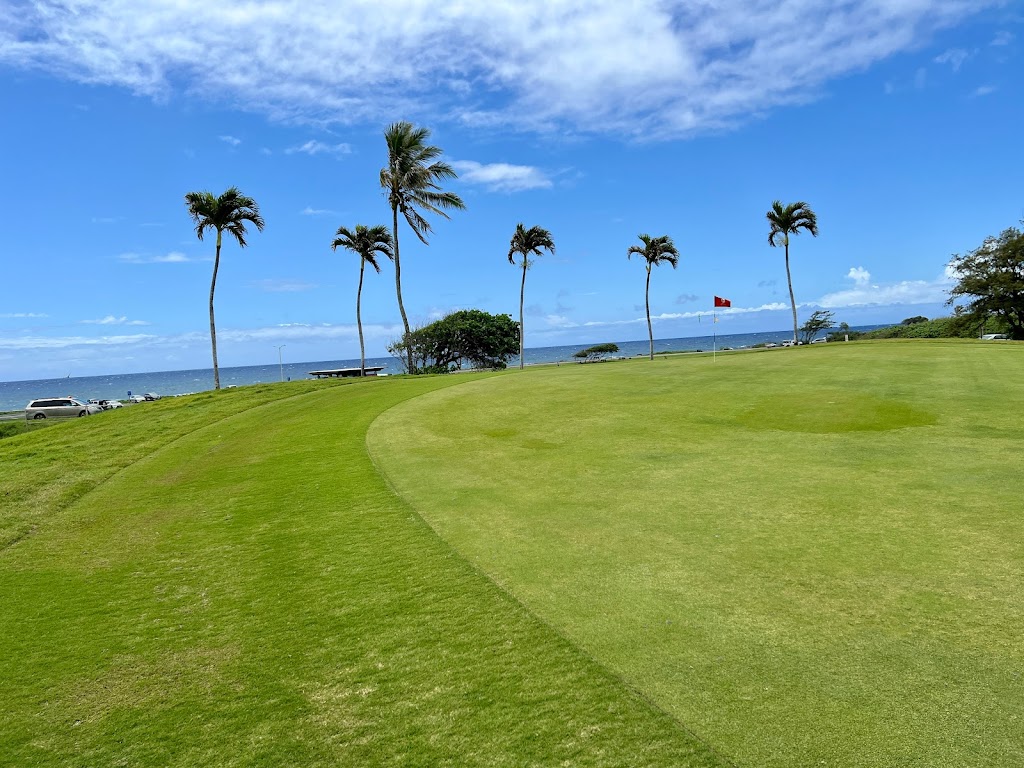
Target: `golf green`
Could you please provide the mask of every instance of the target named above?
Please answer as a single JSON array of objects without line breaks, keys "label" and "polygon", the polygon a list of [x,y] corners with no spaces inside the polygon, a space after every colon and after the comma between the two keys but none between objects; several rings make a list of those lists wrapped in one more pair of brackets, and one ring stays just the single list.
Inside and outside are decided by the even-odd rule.
[{"label": "golf green", "polygon": [[403,402],[379,416],[368,435],[371,454],[397,491],[452,547],[535,614],[737,764],[755,766],[1004,766],[1024,764],[1024,386],[1024,345],[951,341],[838,344],[750,353],[565,366],[472,381]]}]

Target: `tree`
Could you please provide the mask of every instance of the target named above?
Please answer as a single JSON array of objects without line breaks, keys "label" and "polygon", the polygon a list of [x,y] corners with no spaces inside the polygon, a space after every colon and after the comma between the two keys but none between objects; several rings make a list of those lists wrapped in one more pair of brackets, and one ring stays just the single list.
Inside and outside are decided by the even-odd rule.
[{"label": "tree", "polygon": [[801,343],[808,344],[822,331],[826,331],[834,327],[834,313],[832,312],[819,310],[812,313],[800,330],[802,334]]},{"label": "tree", "polygon": [[1011,339],[1024,339],[1024,232],[1011,227],[996,237],[988,237],[980,247],[963,255],[954,255],[949,265],[958,283],[950,290],[948,305],[963,297],[971,298],[960,313],[968,315],[980,323],[993,315],[1004,324]]},{"label": "tree", "polygon": [[219,266],[223,231],[227,232],[234,236],[240,247],[247,247],[245,222],[251,222],[259,232],[265,227],[255,200],[242,194],[237,187],[231,187],[217,198],[210,192],[191,192],[185,195],[186,207],[195,225],[197,237],[202,241],[206,230],[215,230],[217,234],[214,266],[209,297],[210,328],[215,389],[220,389],[214,310],[214,298]]},{"label": "tree", "polygon": [[361,224],[356,226],[355,233],[345,227],[339,227],[331,247],[336,251],[338,247],[343,247],[357,254],[360,258],[360,268],[356,307],[357,323],[361,356],[360,376],[365,376],[365,354],[364,339],[361,321],[361,292],[365,267],[368,263],[379,274],[381,270],[376,257],[380,255],[393,260],[392,237],[385,226],[380,225],[369,228]]},{"label": "tree", "polygon": [[493,315],[480,310],[461,310],[450,314],[439,320],[414,330],[388,346],[388,351],[409,366],[407,370],[416,373],[445,373],[462,369],[465,362],[472,368],[506,368],[507,360],[519,350],[519,325],[507,314]]},{"label": "tree", "polygon": [[645,304],[650,346],[650,359],[654,360],[653,331],[650,317],[649,290],[652,267],[664,263],[669,263],[675,269],[678,264],[679,254],[671,238],[667,235],[654,238],[646,234],[640,234],[639,239],[643,242],[643,246],[631,246],[627,252],[627,258],[631,258],[634,253],[640,256],[646,261],[646,281]]},{"label": "tree", "polygon": [[906,318],[900,324],[905,326],[928,322],[928,318],[924,316],[912,316],[914,317]]},{"label": "tree", "polygon": [[605,343],[592,346],[574,353],[573,357],[580,359],[586,362],[594,362],[603,359],[605,355],[613,354],[619,351],[619,347],[614,343]]},{"label": "tree", "polygon": [[514,234],[511,240],[508,256],[509,263],[515,265],[514,254],[520,254],[522,261],[522,273],[519,320],[520,330],[520,369],[524,368],[524,352],[523,348],[525,331],[523,310],[526,274],[527,270],[532,263],[529,259],[530,254],[537,256],[542,255],[542,250],[546,250],[553,255],[556,250],[549,231],[537,226],[531,227],[528,231],[522,223],[518,223]]},{"label": "tree", "polygon": [[799,234],[800,230],[806,230],[816,237],[818,233],[816,215],[806,202],[797,202],[784,206],[780,201],[776,200],[766,215],[770,228],[768,239],[770,246],[775,247],[780,243],[785,246],[785,263],[793,316],[794,334],[794,344],[798,339],[798,323],[796,305],[791,276],[789,253],[790,235]]},{"label": "tree", "polygon": [[[447,209],[464,209],[464,203],[457,194],[440,190],[439,181],[457,178],[457,174],[448,163],[437,160],[443,152],[440,148],[427,144],[430,134],[429,129],[416,127],[405,120],[391,124],[384,133],[388,152],[388,165],[380,171],[380,185],[385,191],[392,210],[392,229],[397,298],[406,337],[411,332],[402,297],[398,223],[399,211],[422,243],[427,244],[427,236],[433,229],[418,209],[448,218]],[[412,372],[412,344],[406,344],[408,369]]]}]

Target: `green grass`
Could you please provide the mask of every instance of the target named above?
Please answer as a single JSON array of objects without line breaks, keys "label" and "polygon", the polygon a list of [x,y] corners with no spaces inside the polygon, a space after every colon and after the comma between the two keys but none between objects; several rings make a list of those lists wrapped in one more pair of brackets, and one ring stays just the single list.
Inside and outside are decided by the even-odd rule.
[{"label": "green grass", "polygon": [[672,718],[525,609],[450,548],[385,483],[366,453],[366,432],[375,417],[409,398],[468,382],[471,388],[488,382],[475,375],[346,383],[275,384],[151,403],[0,440],[0,764],[7,766],[633,766],[716,766],[725,762]]},{"label": "green grass", "polygon": [[838,344],[766,352],[541,369],[437,391],[384,412],[368,434],[371,451],[398,491],[455,549],[546,622],[741,766],[1004,766],[1024,764],[1024,465],[1024,346],[953,341]]}]

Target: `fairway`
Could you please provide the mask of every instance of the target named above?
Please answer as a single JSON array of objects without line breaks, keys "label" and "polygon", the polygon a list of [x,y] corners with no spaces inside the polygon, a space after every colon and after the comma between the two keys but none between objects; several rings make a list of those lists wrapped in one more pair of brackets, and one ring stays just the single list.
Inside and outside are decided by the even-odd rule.
[{"label": "fairway", "polygon": [[371,453],[394,487],[454,549],[552,627],[740,766],[1004,766],[1024,764],[1024,519],[1020,512],[1024,489],[1024,346],[938,341],[841,344],[757,353],[548,368],[465,383],[401,403],[379,416],[368,434]]},{"label": "fairway", "polygon": [[672,719],[515,602],[450,549],[386,485],[366,455],[365,432],[375,416],[411,397],[472,380],[463,376],[339,383],[305,382],[247,387],[127,408],[0,441],[0,703],[0,766],[534,766],[718,766],[726,763]]}]

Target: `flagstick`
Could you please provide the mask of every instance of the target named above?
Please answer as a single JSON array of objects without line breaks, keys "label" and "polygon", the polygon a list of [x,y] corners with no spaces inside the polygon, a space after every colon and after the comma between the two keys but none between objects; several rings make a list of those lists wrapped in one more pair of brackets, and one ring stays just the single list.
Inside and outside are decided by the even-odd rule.
[{"label": "flagstick", "polygon": [[716,361],[717,357],[717,313],[713,313],[713,361]]}]

